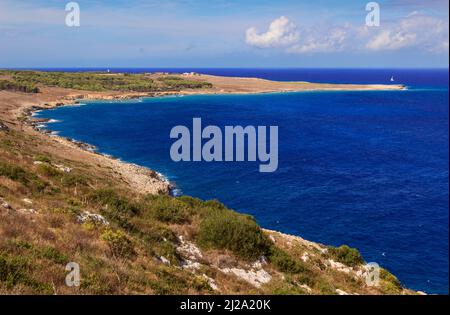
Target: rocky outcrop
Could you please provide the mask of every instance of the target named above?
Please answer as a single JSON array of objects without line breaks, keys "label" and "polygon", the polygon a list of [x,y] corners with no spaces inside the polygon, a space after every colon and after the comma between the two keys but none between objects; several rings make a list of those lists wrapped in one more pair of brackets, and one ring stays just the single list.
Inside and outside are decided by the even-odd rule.
[{"label": "rocky outcrop", "polygon": [[7,132],[10,130],[8,126],[1,121],[0,122],[0,131]]}]

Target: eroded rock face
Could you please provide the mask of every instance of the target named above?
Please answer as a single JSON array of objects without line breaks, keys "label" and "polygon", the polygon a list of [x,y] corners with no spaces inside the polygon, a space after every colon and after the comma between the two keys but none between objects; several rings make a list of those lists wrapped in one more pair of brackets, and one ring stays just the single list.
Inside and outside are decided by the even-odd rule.
[{"label": "eroded rock face", "polygon": [[203,257],[203,256],[200,250],[194,243],[184,240],[183,235],[178,237],[180,244],[177,248],[177,252],[184,258],[181,263],[181,267],[185,269],[196,270],[200,269],[201,265],[200,261]]},{"label": "eroded rock face", "polygon": [[248,270],[237,268],[224,268],[219,270],[227,274],[233,274],[236,276],[258,288],[267,283],[271,281],[272,277],[268,272],[263,269],[253,269]]}]

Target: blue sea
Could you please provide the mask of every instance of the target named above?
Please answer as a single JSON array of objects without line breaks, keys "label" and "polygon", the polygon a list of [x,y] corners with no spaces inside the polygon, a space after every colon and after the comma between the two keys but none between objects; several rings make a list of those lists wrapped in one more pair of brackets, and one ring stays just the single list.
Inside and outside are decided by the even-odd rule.
[{"label": "blue sea", "polygon": [[[96,145],[101,152],[157,170],[175,183],[179,193],[210,199],[216,198],[237,211],[252,214],[263,227],[301,236],[309,240],[337,246],[343,244],[358,248],[368,262],[377,262],[397,276],[406,287],[431,293],[449,294],[449,111],[449,70],[371,69],[111,69],[115,71],[143,72],[156,71],[182,72],[189,71],[221,75],[257,77],[275,80],[347,83],[388,83],[392,75],[396,83],[408,85],[408,91],[344,92],[309,92],[254,95],[211,95],[153,98],[123,102],[91,102],[81,106],[71,106],[40,112],[37,116],[58,120],[47,127],[61,135]],[[203,125],[215,125],[223,128],[227,125],[279,126],[279,169],[273,173],[260,173],[256,162],[172,162],[169,153],[173,140],[168,135],[175,125],[192,126],[193,117],[201,117]],[[57,69],[75,71],[94,69]]]}]

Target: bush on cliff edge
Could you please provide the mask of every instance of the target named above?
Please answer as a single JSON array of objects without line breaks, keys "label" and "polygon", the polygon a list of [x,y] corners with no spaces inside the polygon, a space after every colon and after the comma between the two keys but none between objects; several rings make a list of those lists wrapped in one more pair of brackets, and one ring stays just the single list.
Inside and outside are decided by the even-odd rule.
[{"label": "bush on cliff edge", "polygon": [[272,244],[257,224],[251,217],[239,214],[232,211],[212,211],[207,217],[202,220],[197,237],[198,244],[205,248],[224,249],[229,250],[238,256],[245,259],[256,259],[268,252]]}]

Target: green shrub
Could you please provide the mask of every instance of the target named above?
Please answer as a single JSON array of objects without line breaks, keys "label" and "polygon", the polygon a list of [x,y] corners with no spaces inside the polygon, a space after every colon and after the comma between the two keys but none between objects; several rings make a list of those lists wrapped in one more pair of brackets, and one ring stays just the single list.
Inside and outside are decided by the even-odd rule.
[{"label": "green shrub", "polygon": [[50,177],[57,177],[63,174],[58,170],[49,164],[45,163],[38,165],[38,169],[39,173],[45,176]]},{"label": "green shrub", "polygon": [[0,176],[4,176],[12,180],[19,182],[34,191],[42,192],[49,186],[46,182],[42,180],[35,175],[26,171],[22,168],[18,166],[9,164],[8,163],[0,162]]},{"label": "green shrub", "polygon": [[205,248],[226,249],[245,259],[255,259],[267,253],[270,249],[271,243],[260,228],[253,219],[248,216],[241,215],[229,210],[225,211],[214,211],[201,221],[197,238],[199,245]]},{"label": "green shrub", "polygon": [[12,180],[20,182],[23,184],[27,184],[29,181],[28,177],[29,177],[27,172],[23,169],[21,167],[1,162],[0,163],[0,176],[4,176]]},{"label": "green shrub", "polygon": [[119,230],[115,231],[108,229],[101,235],[101,239],[107,243],[110,249],[112,255],[117,258],[132,258],[135,254],[134,248],[132,242],[125,233]]},{"label": "green shrub", "polygon": [[155,252],[158,256],[162,256],[169,260],[171,264],[175,265],[179,264],[181,260],[181,256],[178,253],[174,244],[170,242],[161,242],[158,247],[155,248]]},{"label": "green shrub", "polygon": [[188,222],[189,217],[188,216],[186,206],[182,203],[172,199],[172,201],[164,203],[159,202],[154,208],[155,218],[160,221],[167,223],[171,223],[180,224]]},{"label": "green shrub", "polygon": [[148,282],[148,286],[151,287],[155,294],[161,295],[180,294],[189,294],[190,289],[194,289],[200,291],[200,292],[211,293],[212,289],[205,278],[194,275],[180,273],[171,268],[165,266],[161,266],[155,273],[158,278],[157,280]]},{"label": "green shrub", "polygon": [[49,186],[50,185],[46,182],[36,177],[31,180],[27,186],[34,191],[36,191],[40,193],[44,192]]},{"label": "green shrub", "polygon": [[3,254],[0,254],[0,282],[4,282],[9,289],[13,287],[20,282],[22,282],[28,278],[27,272],[28,270],[28,262],[25,258],[19,257],[13,257],[7,256]]},{"label": "green shrub", "polygon": [[200,199],[189,196],[181,196],[176,199],[184,203],[190,208],[196,208],[201,207],[203,206],[205,202],[204,202]]},{"label": "green shrub", "polygon": [[364,263],[364,260],[358,250],[354,248],[350,248],[350,247],[346,245],[341,246],[337,248],[333,247],[328,248],[328,253],[337,261],[346,265],[352,267],[360,265]]},{"label": "green shrub", "polygon": [[203,207],[210,208],[216,210],[227,210],[226,206],[222,203],[217,200],[209,200],[204,202],[203,203]]},{"label": "green shrub", "polygon": [[113,215],[115,214],[110,211],[117,212],[120,214],[129,215],[129,216],[136,215],[141,211],[135,204],[124,198],[118,195],[114,190],[110,189],[101,189],[96,191],[89,196],[89,199],[93,202],[100,204],[102,206],[108,206],[108,213]]},{"label": "green shrub", "polygon": [[14,81],[4,80],[0,80],[0,90],[15,91],[29,93],[39,93],[39,88],[30,84],[23,83],[19,83]]},{"label": "green shrub", "polygon": [[139,219],[138,228],[140,232],[139,236],[143,239],[145,243],[152,246],[156,243],[160,243],[166,241],[173,242],[171,243],[176,243],[178,239],[175,234],[171,229],[167,227],[145,219]]},{"label": "green shrub", "polygon": [[68,173],[70,174],[64,173],[61,179],[61,181],[62,185],[66,187],[81,186],[87,186],[88,184],[88,180],[86,176],[78,174],[76,174]]},{"label": "green shrub", "polygon": [[207,88],[211,88],[213,84],[206,82],[191,80],[187,80],[183,78],[175,76],[164,76],[166,77],[162,77],[158,78],[159,81],[164,83],[168,89],[183,89],[190,88],[188,89]]},{"label": "green shrub", "polygon": [[55,248],[50,246],[46,246],[40,250],[40,253],[42,257],[50,260],[58,264],[67,264],[69,261],[68,257],[60,252],[56,249]]},{"label": "green shrub", "polygon": [[402,286],[400,281],[399,281],[397,277],[396,277],[384,268],[380,268],[380,279],[385,280],[383,281],[387,282],[387,285],[391,287],[392,290],[402,290]]},{"label": "green shrub", "polygon": [[0,252],[0,283],[4,283],[7,289],[11,289],[20,284],[32,288],[36,293],[41,294],[51,294],[53,290],[50,284],[44,283],[33,278],[30,274],[30,265],[27,259],[23,257],[15,256],[10,256]]},{"label": "green shrub", "polygon": [[296,274],[297,273],[307,272],[309,271],[302,262],[294,260],[293,258],[284,251],[272,245],[270,252],[268,256],[270,263],[274,265],[279,271],[283,272]]}]

